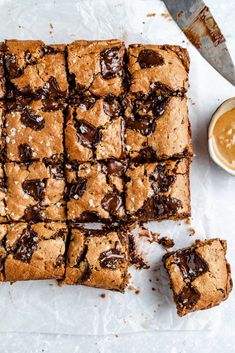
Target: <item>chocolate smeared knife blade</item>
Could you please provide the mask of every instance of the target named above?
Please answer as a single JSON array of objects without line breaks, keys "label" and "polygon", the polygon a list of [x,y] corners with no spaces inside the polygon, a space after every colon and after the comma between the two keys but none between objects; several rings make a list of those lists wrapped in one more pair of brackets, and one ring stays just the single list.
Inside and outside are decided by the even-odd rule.
[{"label": "chocolate smeared knife blade", "polygon": [[235,68],[225,42],[225,39],[220,30],[209,9],[202,0],[163,0],[166,6],[173,18],[191,42],[199,51],[204,58],[225,78],[232,84],[235,86]]}]

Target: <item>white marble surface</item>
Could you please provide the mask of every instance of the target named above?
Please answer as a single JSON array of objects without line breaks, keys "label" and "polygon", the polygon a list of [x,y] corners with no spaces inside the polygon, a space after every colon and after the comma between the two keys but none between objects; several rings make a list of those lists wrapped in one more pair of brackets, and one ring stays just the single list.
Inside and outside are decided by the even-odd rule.
[{"label": "white marble surface", "polygon": [[[191,76],[191,88],[189,94],[191,104],[190,109],[193,118],[204,116],[205,122],[202,124],[195,124],[194,135],[194,145],[198,159],[208,164],[208,172],[203,176],[209,192],[211,188],[216,188],[218,195],[209,200],[208,209],[211,218],[215,218],[215,227],[210,226],[210,232],[215,235],[219,234],[229,240],[229,259],[235,269],[235,222],[234,218],[235,202],[235,179],[227,175],[208,160],[206,145],[206,127],[212,113],[219,103],[225,99],[235,95],[235,89],[215,72],[199,55],[195,49],[190,45],[174,23],[156,11],[155,6],[165,12],[164,6],[160,4],[160,0],[124,0],[116,1],[109,0],[110,16],[132,9],[133,13],[133,22],[126,24],[120,20],[120,28],[116,36],[112,28],[107,28],[107,33],[114,37],[121,36],[130,42],[139,38],[141,42],[145,42],[145,32],[149,34],[149,29],[157,27],[159,31],[153,32],[151,40],[157,42],[169,41],[167,43],[183,44],[190,50],[193,72]],[[161,352],[165,353],[202,352],[235,352],[235,295],[232,293],[229,300],[222,305],[222,317],[217,328],[211,331],[195,331],[153,331],[142,333],[101,336],[77,335],[68,335],[9,333],[0,334],[0,352],[6,353],[47,352],[113,352]],[[67,1],[60,19],[56,18],[49,3],[56,7],[64,0],[34,0],[18,0],[16,7],[13,2],[0,0],[0,8],[1,16],[7,24],[6,28],[1,28],[0,38],[12,37],[18,27],[18,38],[23,37],[26,32],[28,38],[36,33],[35,26],[44,25],[45,29],[44,38],[52,42],[64,41],[63,30],[70,19],[69,9],[71,4],[85,3],[87,0],[73,1]],[[207,2],[226,37],[231,54],[235,61],[235,24],[234,20],[235,8],[235,1],[208,0]],[[45,15],[40,18],[40,23],[32,23],[27,8],[34,6],[35,13],[40,3],[44,5]],[[73,23],[73,33],[71,33],[71,40],[79,36],[79,31],[85,29],[89,34],[89,15],[86,23]],[[12,14],[15,10],[18,14],[18,21],[13,20]],[[157,12],[155,17],[145,17],[148,12]],[[96,18],[102,21],[102,6]],[[194,201],[200,199],[200,195],[193,194]],[[49,22],[55,25],[50,34]],[[167,28],[167,33],[161,33],[161,27]],[[93,33],[93,38],[99,38],[99,33]],[[234,195],[234,202],[226,200],[231,200],[231,195]],[[211,315],[209,310],[202,315]],[[55,27],[59,19],[61,26]],[[18,26],[24,26],[23,33]],[[141,11],[136,11],[136,7],[141,7]],[[8,7],[2,4],[10,3]],[[213,184],[210,182],[213,174]],[[4,316],[0,319],[4,323]],[[209,216],[205,213],[204,218]],[[141,23],[141,33],[139,30]],[[193,222],[198,222],[194,218]],[[216,202],[219,198],[220,203]]]}]

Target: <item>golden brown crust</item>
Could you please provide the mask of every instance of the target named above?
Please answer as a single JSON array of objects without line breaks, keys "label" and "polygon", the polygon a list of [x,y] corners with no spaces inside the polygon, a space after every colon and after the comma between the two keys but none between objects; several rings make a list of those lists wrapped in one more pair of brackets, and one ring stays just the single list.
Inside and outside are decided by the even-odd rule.
[{"label": "golden brown crust", "polygon": [[0,224],[0,244],[1,272],[0,280],[13,282],[21,280],[46,279],[52,279],[50,278],[60,279],[64,276],[65,268],[65,244],[68,231],[65,223],[55,222],[49,223],[39,223],[30,225],[26,223],[13,223],[9,225]]},{"label": "golden brown crust", "polygon": [[194,311],[206,309],[220,304],[222,300],[226,300],[232,289],[231,269],[226,259],[226,241],[217,238],[203,241],[196,241],[194,245],[188,248],[183,249],[166,255],[163,259],[166,268],[168,272],[177,308],[178,315],[182,316]]},{"label": "golden brown crust", "polygon": [[124,291],[128,281],[128,265],[129,261],[128,248],[128,238],[126,234],[120,233],[113,231],[108,232],[99,230],[100,231],[94,230],[88,231],[80,229],[72,228],[72,231],[67,258],[66,271],[64,283],[69,284],[81,284],[94,287],[120,291]]}]

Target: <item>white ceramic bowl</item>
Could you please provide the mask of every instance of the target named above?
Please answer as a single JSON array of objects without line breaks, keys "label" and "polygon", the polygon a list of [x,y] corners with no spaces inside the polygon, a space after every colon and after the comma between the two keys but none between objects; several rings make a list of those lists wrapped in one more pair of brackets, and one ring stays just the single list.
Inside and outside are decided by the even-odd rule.
[{"label": "white ceramic bowl", "polygon": [[212,134],[215,125],[220,116],[226,112],[232,110],[230,109],[235,109],[235,97],[232,97],[221,104],[213,114],[209,125],[208,132],[208,143],[209,153],[213,161],[222,168],[229,173],[234,176],[235,176],[235,170],[229,168],[222,160],[218,158],[218,153],[216,153],[217,146],[214,138]]}]

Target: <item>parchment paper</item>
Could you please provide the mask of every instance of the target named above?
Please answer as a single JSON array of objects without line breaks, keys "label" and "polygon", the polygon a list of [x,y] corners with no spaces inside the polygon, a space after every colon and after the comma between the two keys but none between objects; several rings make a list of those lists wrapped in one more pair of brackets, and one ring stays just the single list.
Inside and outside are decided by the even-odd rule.
[{"label": "parchment paper", "polygon": [[[194,148],[196,156],[192,165],[191,178],[192,208],[192,225],[181,222],[153,222],[147,225],[151,230],[175,238],[175,248],[189,245],[196,239],[219,235],[229,241],[229,258],[234,265],[234,260],[231,255],[235,248],[234,218],[235,202],[235,178],[218,169],[209,159],[207,151],[207,126],[212,112],[222,100],[235,94],[234,89],[209,66],[189,43],[173,21],[171,21],[162,2],[157,0],[108,0],[52,1],[44,0],[36,1],[26,0],[22,1],[0,0],[0,39],[10,38],[27,39],[41,39],[48,43],[67,43],[77,39],[97,39],[122,38],[127,44],[131,43],[176,44],[184,46],[189,50],[191,58],[189,109],[193,132]],[[139,245],[152,266],[149,270],[137,271],[132,268],[132,285],[140,290],[140,295],[130,290],[123,294],[78,286],[66,286],[60,287],[53,281],[38,281],[20,282],[13,285],[6,283],[0,284],[0,332],[22,332],[72,334],[78,335],[113,334],[154,330],[199,330],[210,329],[218,325],[223,315],[223,308],[227,305],[231,305],[231,315],[235,313],[233,296],[222,306],[202,312],[195,313],[184,318],[178,318],[176,312],[166,274],[162,267],[160,260],[164,252],[158,244],[150,244],[142,239]],[[196,230],[196,236],[189,236],[191,226]],[[100,293],[106,293],[106,298],[100,298]],[[217,89],[221,83],[221,90]]]}]

